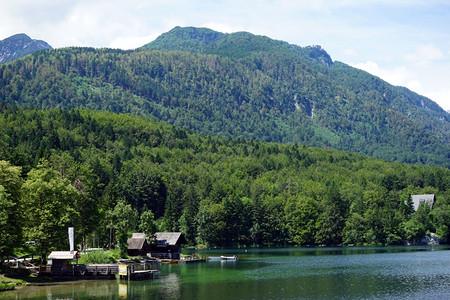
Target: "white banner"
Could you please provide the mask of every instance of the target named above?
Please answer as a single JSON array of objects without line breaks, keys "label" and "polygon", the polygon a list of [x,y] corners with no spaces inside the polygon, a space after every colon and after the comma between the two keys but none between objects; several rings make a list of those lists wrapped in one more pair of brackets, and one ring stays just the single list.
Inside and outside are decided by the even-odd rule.
[{"label": "white banner", "polygon": [[74,227],[69,227],[68,229],[69,241],[70,247],[70,251],[73,252],[74,250]]}]

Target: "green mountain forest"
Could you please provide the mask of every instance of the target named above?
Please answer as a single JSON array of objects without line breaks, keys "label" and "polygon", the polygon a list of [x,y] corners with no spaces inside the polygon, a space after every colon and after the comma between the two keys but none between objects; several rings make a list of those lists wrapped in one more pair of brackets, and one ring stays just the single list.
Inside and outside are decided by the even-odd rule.
[{"label": "green mountain forest", "polygon": [[[155,230],[183,231],[190,244],[213,246],[258,246],[337,244],[373,245],[400,244],[405,240],[415,241],[428,232],[436,232],[441,239],[450,236],[450,170],[446,168],[389,162],[353,153],[298,145],[216,137],[195,133],[144,117],[93,110],[67,109],[41,110],[2,106],[0,112],[0,256],[5,257],[26,240],[38,241],[40,253],[44,256],[51,250],[67,248],[67,226],[75,226],[76,244],[86,242],[89,247],[109,244],[110,231],[115,245],[124,245],[129,233],[135,231],[151,232]],[[431,212],[428,206],[421,206],[416,213],[412,210],[410,194],[436,194],[436,201]],[[53,56],[47,52],[19,61],[28,64],[36,59]],[[137,102],[143,99],[135,96]]]},{"label": "green mountain forest", "polygon": [[111,49],[72,48],[45,50],[0,66],[0,102],[9,106],[44,109],[54,108],[63,109],[84,108],[145,116],[196,132],[225,138],[297,144],[356,152],[390,161],[450,167],[450,131],[449,114],[432,101],[401,87],[395,87],[365,72],[335,61],[319,46],[301,47],[244,32],[229,34],[223,34],[205,28],[177,27],[148,44],[131,52]]}]

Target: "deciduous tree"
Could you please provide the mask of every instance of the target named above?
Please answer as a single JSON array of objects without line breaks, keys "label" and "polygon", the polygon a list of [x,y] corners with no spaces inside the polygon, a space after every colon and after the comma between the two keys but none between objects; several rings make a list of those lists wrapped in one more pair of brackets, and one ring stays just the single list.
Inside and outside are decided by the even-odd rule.
[{"label": "deciduous tree", "polygon": [[9,162],[0,160],[0,260],[8,255],[12,254],[14,248],[18,246],[21,241],[22,234],[21,233],[21,221],[23,214],[21,214],[19,205],[20,193],[20,188],[22,184],[22,180],[20,176],[21,172],[21,167],[12,166]]},{"label": "deciduous tree", "polygon": [[28,177],[22,187],[22,211],[26,217],[24,221],[24,234],[27,239],[36,241],[39,245],[42,260],[45,261],[47,256],[51,250],[61,250],[68,249],[67,231],[67,227],[72,226],[77,223],[77,219],[79,215],[74,206],[80,196],[79,192],[75,189],[67,179],[63,179],[58,172],[48,167],[47,162],[43,161],[34,169],[29,172]]}]

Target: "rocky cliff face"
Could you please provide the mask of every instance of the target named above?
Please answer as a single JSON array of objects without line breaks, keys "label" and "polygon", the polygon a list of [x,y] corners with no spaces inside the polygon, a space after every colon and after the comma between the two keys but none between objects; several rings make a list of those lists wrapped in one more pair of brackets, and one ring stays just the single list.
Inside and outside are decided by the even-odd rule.
[{"label": "rocky cliff face", "polygon": [[10,37],[0,41],[0,64],[6,63],[22,57],[37,51],[47,49],[53,49],[50,45],[43,41],[39,40],[34,40],[25,34],[17,34]]}]

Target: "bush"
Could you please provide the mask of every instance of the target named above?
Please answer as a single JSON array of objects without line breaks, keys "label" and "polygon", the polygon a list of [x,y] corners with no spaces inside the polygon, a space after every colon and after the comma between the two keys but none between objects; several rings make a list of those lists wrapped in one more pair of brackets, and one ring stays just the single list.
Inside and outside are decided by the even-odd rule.
[{"label": "bush", "polygon": [[83,264],[102,264],[115,263],[117,259],[116,257],[116,253],[112,250],[108,251],[94,251],[85,253],[81,255],[81,257],[78,261],[78,263]]},{"label": "bush", "polygon": [[15,288],[15,284],[13,283],[0,283],[0,291],[9,290],[13,290]]},{"label": "bush", "polygon": [[121,257],[121,254],[119,249],[112,249],[107,251],[105,252],[107,252],[109,256],[113,258],[115,262],[120,259],[123,258],[127,258],[125,257]]}]

